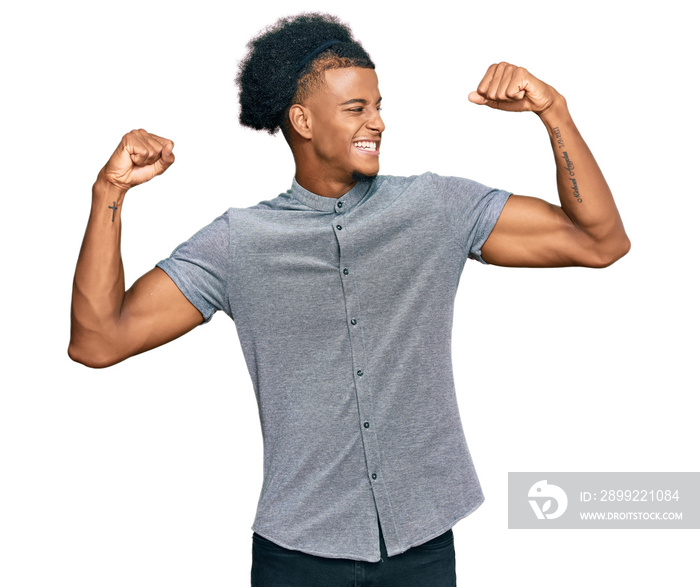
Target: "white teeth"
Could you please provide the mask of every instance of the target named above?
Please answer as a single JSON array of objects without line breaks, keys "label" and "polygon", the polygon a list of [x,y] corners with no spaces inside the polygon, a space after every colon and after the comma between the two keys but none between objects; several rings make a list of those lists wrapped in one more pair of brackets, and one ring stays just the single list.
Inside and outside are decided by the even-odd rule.
[{"label": "white teeth", "polygon": [[377,147],[377,143],[376,142],[364,141],[359,141],[354,143],[355,146],[361,149],[374,151]]}]

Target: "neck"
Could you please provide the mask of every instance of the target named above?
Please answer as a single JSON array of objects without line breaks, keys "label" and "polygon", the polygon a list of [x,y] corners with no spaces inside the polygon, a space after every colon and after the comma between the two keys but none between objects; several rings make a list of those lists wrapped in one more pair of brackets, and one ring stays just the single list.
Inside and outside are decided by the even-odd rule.
[{"label": "neck", "polygon": [[328,167],[324,165],[320,159],[308,156],[305,150],[311,148],[307,141],[297,145],[293,140],[290,144],[295,163],[295,178],[298,184],[307,190],[317,195],[330,198],[339,198],[351,190],[357,183],[360,178],[351,173],[329,173]]},{"label": "neck", "polygon": [[296,169],[295,176],[297,183],[307,190],[318,195],[331,198],[339,198],[352,189],[357,182],[356,178],[352,177],[352,174],[343,174],[339,176],[336,174],[331,175],[318,159],[312,159],[305,157],[296,150],[292,149],[295,161],[295,165]]},{"label": "neck", "polygon": [[297,183],[307,190],[318,195],[331,198],[339,198],[351,190],[357,182],[350,177],[346,181],[340,180],[335,180],[331,178],[325,177],[321,174],[303,173],[297,168],[295,176]]}]

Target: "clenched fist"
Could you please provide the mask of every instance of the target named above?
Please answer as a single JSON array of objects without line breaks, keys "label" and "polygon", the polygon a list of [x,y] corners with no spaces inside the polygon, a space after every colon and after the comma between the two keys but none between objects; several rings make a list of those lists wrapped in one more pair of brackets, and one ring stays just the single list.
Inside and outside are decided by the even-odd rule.
[{"label": "clenched fist", "polygon": [[142,129],[130,131],[125,135],[105,166],[100,172],[100,178],[125,191],[132,187],[148,181],[157,175],[161,174],[173,163],[175,158],[173,152],[174,143],[170,140],[148,132]]},{"label": "clenched fist", "polygon": [[468,99],[475,104],[486,105],[492,108],[508,111],[532,111],[539,114],[546,110],[558,99],[563,97],[553,88],[540,80],[523,68],[504,62],[490,66],[478,86],[476,91],[470,92]]}]

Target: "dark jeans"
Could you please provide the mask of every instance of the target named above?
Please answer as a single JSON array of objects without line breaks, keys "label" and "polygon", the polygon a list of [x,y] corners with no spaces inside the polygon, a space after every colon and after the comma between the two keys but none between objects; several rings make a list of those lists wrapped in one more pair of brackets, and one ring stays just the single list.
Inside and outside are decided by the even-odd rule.
[{"label": "dark jeans", "polygon": [[253,538],[253,560],[251,576],[251,587],[456,587],[455,555],[452,529],[440,536],[393,557],[388,557],[384,541],[380,534],[381,561],[375,563],[318,557],[283,548],[254,533]]}]

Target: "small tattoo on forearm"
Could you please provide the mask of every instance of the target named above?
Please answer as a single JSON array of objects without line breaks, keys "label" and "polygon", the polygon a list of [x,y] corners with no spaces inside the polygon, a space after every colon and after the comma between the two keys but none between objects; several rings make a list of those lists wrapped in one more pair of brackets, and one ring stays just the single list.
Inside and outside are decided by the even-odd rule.
[{"label": "small tattoo on forearm", "polygon": [[563,153],[563,157],[566,163],[567,170],[569,171],[569,175],[573,177],[575,175],[573,169],[574,171],[574,165],[571,160],[570,160],[567,152],[566,151]]},{"label": "small tattoo on forearm", "polygon": [[582,203],[582,199],[580,196],[574,171],[575,167],[573,163],[568,156],[568,152],[564,151],[562,157],[566,164],[566,168],[569,173],[569,178],[572,182],[572,188],[574,197],[578,203]]},{"label": "small tattoo on forearm", "polygon": [[[564,159],[566,168],[569,174],[572,185],[573,196],[578,203],[582,203],[582,199],[580,195],[574,171],[575,167],[574,164],[569,157],[567,151],[563,151],[562,158]],[[565,145],[558,127],[553,127],[552,131],[556,140],[557,145],[559,149],[565,148]]]},{"label": "small tattoo on forearm", "polygon": [[563,140],[560,131],[558,127],[555,127],[551,130],[553,130],[556,140],[559,149],[565,148]]},{"label": "small tattoo on forearm", "polygon": [[572,177],[569,178],[572,182],[573,195],[578,203],[582,203],[582,199],[580,196],[578,188],[576,179]]},{"label": "small tattoo on forearm", "polygon": [[113,205],[108,207],[108,208],[112,210],[112,222],[114,222],[115,214],[117,208],[116,203],[117,202],[113,201]]},{"label": "small tattoo on forearm", "polygon": [[[578,184],[576,181],[574,170],[574,162],[569,158],[569,154],[565,150],[562,156],[566,164],[566,169],[569,173],[569,178],[572,184],[570,189],[572,189],[577,202],[580,204],[583,200],[578,190]],[[560,145],[560,147],[564,144]]]}]

